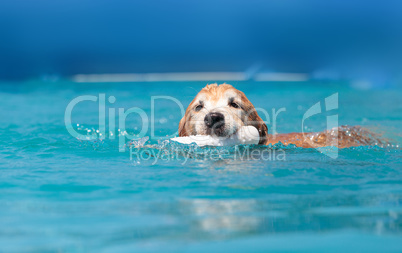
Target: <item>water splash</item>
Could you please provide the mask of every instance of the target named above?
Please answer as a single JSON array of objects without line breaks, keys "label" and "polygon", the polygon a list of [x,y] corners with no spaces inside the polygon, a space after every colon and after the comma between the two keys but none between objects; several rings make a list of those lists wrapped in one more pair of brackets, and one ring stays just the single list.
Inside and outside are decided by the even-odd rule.
[{"label": "water splash", "polygon": [[323,132],[307,133],[305,135],[306,140],[308,144],[314,147],[321,147],[330,146],[334,144],[340,148],[345,148],[355,146],[377,146],[386,148],[387,147],[395,147],[396,145],[392,141],[385,138],[380,134],[373,132],[366,128],[358,126],[340,126]]},{"label": "water splash", "polygon": [[[275,144],[264,145],[247,145],[225,146],[218,147],[214,146],[208,146],[200,147],[194,143],[190,144],[183,144],[167,139],[158,139],[156,143],[151,141],[149,136],[144,137],[129,141],[122,146],[126,152],[142,153],[142,158],[155,158],[169,160],[191,159],[194,160],[228,160],[242,159],[246,160],[259,159],[266,157],[273,159],[281,151],[291,154],[321,151],[325,151],[325,153],[342,151],[363,152],[372,151],[391,152],[399,150],[400,146],[385,139],[380,135],[372,132],[364,128],[358,127],[341,126],[338,130],[338,135],[332,130],[322,133],[312,133],[310,137],[314,142],[318,143],[326,140],[323,138],[335,138],[337,135],[341,143],[348,141],[352,138],[358,145],[351,147],[338,149],[337,147],[331,146],[316,148],[312,148],[298,147],[293,144],[286,144],[279,142]],[[98,129],[77,124],[77,131],[81,131],[81,134],[87,133],[87,140],[80,140],[82,147],[100,151],[115,151],[114,154],[119,149],[118,136],[127,134],[119,131],[117,136],[110,133],[105,136],[101,135]],[[253,152],[254,158],[249,154]],[[130,135],[135,135],[131,131]]]},{"label": "water splash", "polygon": [[145,143],[149,140],[149,137],[148,136],[135,140],[130,141],[128,144],[129,147],[134,146],[135,148],[139,148],[143,147]]}]

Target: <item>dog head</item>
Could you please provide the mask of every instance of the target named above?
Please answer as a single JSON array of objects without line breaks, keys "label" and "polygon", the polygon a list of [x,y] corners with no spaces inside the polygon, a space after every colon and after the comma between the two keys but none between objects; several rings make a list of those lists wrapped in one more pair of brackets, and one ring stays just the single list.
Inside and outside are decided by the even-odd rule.
[{"label": "dog head", "polygon": [[266,125],[257,113],[253,105],[242,92],[236,89],[232,86],[228,84],[209,84],[201,90],[190,104],[187,109],[184,116],[181,120],[179,126],[179,136],[202,135],[210,135],[220,137],[229,137],[235,133],[243,126],[253,126],[258,129],[260,136],[259,144],[265,143],[268,133],[268,129]]}]

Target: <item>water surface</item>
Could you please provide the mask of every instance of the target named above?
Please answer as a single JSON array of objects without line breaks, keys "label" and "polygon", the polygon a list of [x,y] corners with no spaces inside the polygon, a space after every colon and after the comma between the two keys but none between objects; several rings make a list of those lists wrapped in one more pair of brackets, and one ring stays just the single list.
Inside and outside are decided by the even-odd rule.
[{"label": "water surface", "polygon": [[[67,132],[64,121],[65,109],[71,100],[81,95],[115,97],[115,103],[106,103],[106,121],[110,109],[124,108],[139,107],[148,115],[148,151],[161,149],[161,140],[176,133],[181,114],[180,107],[171,100],[155,100],[154,121],[151,121],[151,96],[171,96],[182,102],[185,108],[205,83],[93,84],[27,82],[23,83],[3,83],[0,87],[0,225],[0,246],[6,252],[140,252],[181,251],[197,252],[214,251],[243,251],[357,252],[402,252],[402,171],[400,150],[402,118],[401,90],[355,90],[338,83],[260,83],[253,85],[238,82],[233,84],[245,93],[255,106],[266,110],[270,116],[269,132],[273,132],[272,109],[286,108],[277,116],[276,131],[280,133],[301,131],[301,118],[309,107],[335,93],[339,94],[339,109],[312,117],[305,122],[307,131],[320,131],[326,129],[326,116],[338,113],[340,125],[362,125],[393,140],[392,146],[366,146],[339,150],[338,159],[332,159],[316,150],[282,146],[251,148],[285,152],[285,160],[234,159],[233,149],[216,159],[202,159],[194,155],[184,162],[183,157],[168,153],[172,143],[164,147],[170,158],[156,162],[151,155],[148,160],[130,159],[129,149],[120,153],[118,139],[92,139],[99,127],[98,103],[88,101],[78,104],[73,111],[72,121],[76,130],[92,137],[87,141],[77,140]],[[137,136],[142,126],[141,118],[134,114],[127,117],[126,131]],[[178,146],[188,154],[195,151]],[[154,139],[149,130],[154,122]],[[119,136],[117,115],[115,135]]]}]

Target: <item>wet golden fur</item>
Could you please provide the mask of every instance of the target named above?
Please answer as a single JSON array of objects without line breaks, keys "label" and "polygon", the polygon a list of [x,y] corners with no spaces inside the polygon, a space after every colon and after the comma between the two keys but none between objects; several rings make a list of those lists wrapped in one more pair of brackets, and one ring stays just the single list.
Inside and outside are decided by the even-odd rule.
[{"label": "wet golden fur", "polygon": [[[187,136],[200,134],[204,135],[208,134],[202,126],[203,122],[200,122],[207,113],[213,111],[218,110],[223,113],[228,120],[227,135],[233,134],[240,126],[252,125],[258,129],[260,136],[260,140],[259,144],[263,145],[274,144],[280,142],[284,144],[293,144],[299,147],[309,147],[337,146],[341,148],[362,145],[371,145],[381,140],[378,136],[367,130],[360,127],[341,127],[328,131],[312,133],[294,133],[269,135],[267,126],[259,116],[253,105],[247,98],[244,93],[227,84],[216,84],[209,84],[200,91],[187,108],[184,116],[179,123],[179,136]],[[228,104],[226,96],[229,100],[233,98],[240,108],[231,108]],[[198,111],[196,105],[200,106],[201,101],[204,108]]]}]

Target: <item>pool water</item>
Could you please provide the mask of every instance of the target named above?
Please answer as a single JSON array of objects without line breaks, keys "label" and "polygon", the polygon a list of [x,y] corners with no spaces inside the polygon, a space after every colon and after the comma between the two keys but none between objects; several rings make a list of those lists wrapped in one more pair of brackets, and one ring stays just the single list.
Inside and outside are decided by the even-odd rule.
[{"label": "pool water", "polygon": [[[163,141],[175,134],[182,115],[178,101],[186,107],[205,83],[198,82],[180,83],[118,83],[88,84],[63,81],[53,83],[33,81],[20,83],[0,83],[0,252],[13,252],[262,252],[271,251],[328,252],[402,252],[402,154],[401,150],[402,106],[400,89],[372,90],[357,90],[344,83],[232,83],[237,88],[243,91],[256,107],[267,112],[262,118],[268,122],[269,133],[301,132],[303,114],[317,102],[325,105],[325,98],[338,93],[338,109],[315,115],[304,121],[304,131],[321,131],[326,129],[328,116],[338,115],[339,125],[357,125],[364,126],[390,140],[390,145],[373,145],[342,149],[330,148],[326,150],[306,149],[278,144],[270,147],[241,146],[239,150],[267,151],[268,159],[257,158],[237,159],[234,147],[200,148]],[[66,108],[73,99],[83,95],[96,96],[98,101],[82,101],[73,108],[71,121],[73,130],[88,137],[80,141],[68,132],[65,123]],[[127,116],[125,127],[127,134],[135,136],[135,142],[126,139],[121,143],[118,136],[127,136],[119,124],[119,107],[125,110],[137,106],[147,115],[145,119],[134,113]],[[99,133],[99,99],[104,93],[106,98],[105,119],[107,129],[102,138]],[[337,152],[337,159],[329,158],[328,153]],[[205,152],[213,152],[215,156],[204,156]],[[142,152],[140,157],[132,156],[134,152]],[[145,125],[148,129],[145,134],[140,132]],[[164,158],[155,161],[161,151]],[[115,128],[108,124],[114,118]],[[273,115],[280,110],[274,122]]]}]

